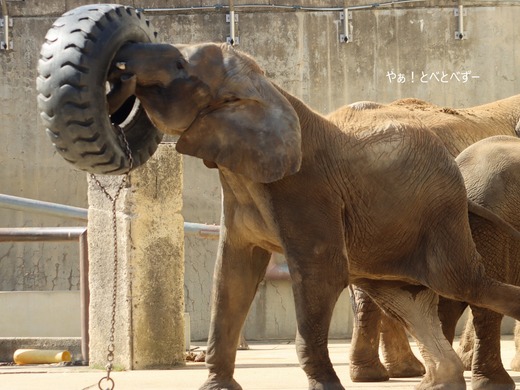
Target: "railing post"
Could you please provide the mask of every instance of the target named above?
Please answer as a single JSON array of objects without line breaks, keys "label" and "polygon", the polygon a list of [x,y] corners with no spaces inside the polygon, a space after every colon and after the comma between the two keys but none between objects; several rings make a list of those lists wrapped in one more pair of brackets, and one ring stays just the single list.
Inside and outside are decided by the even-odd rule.
[{"label": "railing post", "polygon": [[87,229],[79,237],[79,257],[80,279],[80,308],[81,330],[81,350],[84,363],[88,363],[89,359],[89,304],[90,300],[89,285],[89,269],[88,254]]}]

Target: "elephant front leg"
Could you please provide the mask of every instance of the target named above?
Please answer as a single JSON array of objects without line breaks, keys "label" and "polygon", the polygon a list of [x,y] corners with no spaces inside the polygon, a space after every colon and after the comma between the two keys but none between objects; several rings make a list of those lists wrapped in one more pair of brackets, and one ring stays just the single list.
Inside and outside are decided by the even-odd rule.
[{"label": "elephant front leg", "polygon": [[355,316],[351,343],[350,358],[350,377],[353,382],[376,382],[389,380],[389,375],[379,358],[380,325],[382,314],[380,309],[365,292],[353,284],[350,289],[354,315]]},{"label": "elephant front leg", "polygon": [[209,370],[208,380],[201,386],[200,390],[242,390],[241,386],[233,379],[237,346],[239,342],[241,330],[258,287],[264,276],[269,259],[270,253],[257,247],[233,245],[225,242],[221,246],[215,267],[214,284],[213,288],[211,320],[206,357],[206,365]]},{"label": "elephant front leg", "polygon": [[[346,285],[345,281],[347,277],[344,269],[340,271],[336,270],[331,266],[323,267],[322,263],[308,264],[300,269],[291,266],[291,262],[288,262],[291,272],[297,319],[296,349],[300,364],[308,378],[310,390],[344,390],[330,360],[328,350],[328,334],[334,307],[339,296]],[[339,264],[335,259],[329,262]]]},{"label": "elephant front leg", "polygon": [[505,370],[501,361],[500,346],[500,327],[502,319],[502,315],[489,310],[472,306],[473,318],[473,322],[475,330],[475,341],[472,368],[472,388],[475,390],[510,390],[515,389],[515,383]]}]

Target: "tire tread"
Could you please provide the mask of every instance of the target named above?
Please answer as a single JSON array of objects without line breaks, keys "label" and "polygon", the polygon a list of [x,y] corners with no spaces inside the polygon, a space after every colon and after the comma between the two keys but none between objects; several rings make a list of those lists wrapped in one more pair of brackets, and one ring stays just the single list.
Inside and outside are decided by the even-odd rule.
[{"label": "tire tread", "polygon": [[132,134],[128,140],[134,162],[131,168],[118,132],[111,123],[107,110],[105,96],[99,95],[99,88],[90,88],[104,83],[92,69],[107,68],[115,53],[106,52],[107,41],[115,50],[127,42],[134,30],[138,30],[143,42],[153,41],[156,35],[139,13],[127,6],[102,4],[82,6],[67,12],[58,19],[48,31],[41,49],[38,65],[37,90],[40,115],[46,126],[46,132],[57,150],[64,159],[78,168],[92,173],[113,174],[121,174],[145,162],[155,151],[162,138],[162,134],[152,125],[142,109],[127,128],[122,129],[125,133]]}]

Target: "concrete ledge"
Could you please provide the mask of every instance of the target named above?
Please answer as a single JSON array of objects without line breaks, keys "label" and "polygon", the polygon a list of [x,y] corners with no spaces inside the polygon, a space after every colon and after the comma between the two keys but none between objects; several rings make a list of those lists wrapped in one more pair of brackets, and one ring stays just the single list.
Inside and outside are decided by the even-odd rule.
[{"label": "concrete ledge", "polygon": [[70,352],[72,356],[72,361],[82,360],[81,349],[81,338],[77,337],[71,337],[67,338],[63,337],[50,337],[46,338],[38,337],[2,337],[0,340],[0,362],[12,362],[14,352],[18,349],[29,349],[66,350]]}]

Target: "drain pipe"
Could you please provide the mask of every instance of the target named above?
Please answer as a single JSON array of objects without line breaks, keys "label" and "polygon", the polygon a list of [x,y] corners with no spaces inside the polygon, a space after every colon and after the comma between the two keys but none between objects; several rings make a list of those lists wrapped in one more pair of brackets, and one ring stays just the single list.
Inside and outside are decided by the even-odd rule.
[{"label": "drain pipe", "polygon": [[234,0],[229,0],[229,14],[230,32],[229,43],[233,46],[237,44],[237,40],[235,28],[235,15]]},{"label": "drain pipe", "polygon": [[9,50],[11,49],[9,39],[9,17],[8,13],[6,0],[0,0],[0,1],[2,8],[3,21],[4,33],[4,37],[5,41],[3,43],[2,41],[4,51],[5,50]]},{"label": "drain pipe", "polygon": [[458,0],[458,5],[456,11],[458,23],[458,31],[455,32],[455,38],[459,40],[467,39],[466,38],[466,33],[464,30],[464,9],[463,0]]}]

